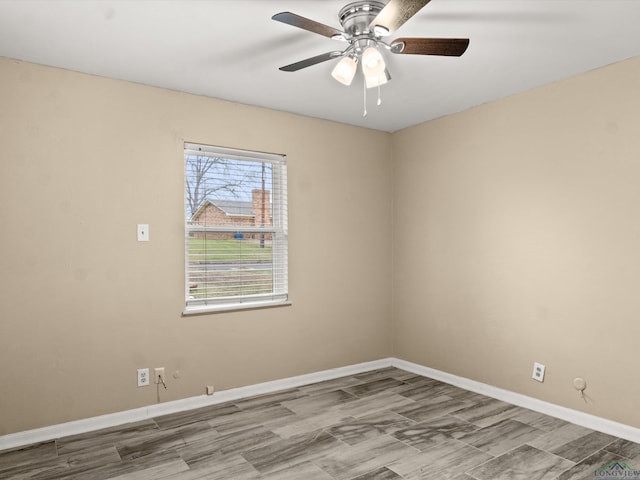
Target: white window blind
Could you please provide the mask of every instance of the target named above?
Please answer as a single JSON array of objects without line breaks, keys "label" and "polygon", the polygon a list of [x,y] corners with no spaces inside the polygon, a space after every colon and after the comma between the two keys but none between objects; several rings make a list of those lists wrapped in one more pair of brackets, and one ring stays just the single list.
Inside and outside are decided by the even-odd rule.
[{"label": "white window blind", "polygon": [[285,303],[288,295],[287,196],[286,160],[284,156],[185,143],[184,152],[185,159],[186,289],[186,313],[222,309],[247,307]]}]

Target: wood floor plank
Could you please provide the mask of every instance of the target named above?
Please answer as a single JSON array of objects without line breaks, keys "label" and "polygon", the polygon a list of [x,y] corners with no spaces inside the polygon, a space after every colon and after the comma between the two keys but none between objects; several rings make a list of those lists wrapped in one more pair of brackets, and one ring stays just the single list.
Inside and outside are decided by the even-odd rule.
[{"label": "wood floor plank", "polygon": [[224,455],[237,455],[281,441],[282,439],[271,431],[262,426],[258,425],[244,430],[208,439],[202,438],[179,447],[176,450],[189,465],[192,468],[197,468],[203,465],[207,465],[212,462],[224,462]]},{"label": "wood floor plank", "polygon": [[332,407],[339,406],[356,399],[356,396],[343,390],[334,390],[334,391],[309,395],[292,400],[282,402],[281,405],[293,412],[298,414],[315,413]]},{"label": "wood floor plank", "polygon": [[458,439],[468,444],[486,452],[494,456],[500,455],[537,438],[541,436],[544,432],[528,425],[514,420],[508,419],[497,423],[489,427],[482,428],[459,437]]},{"label": "wood floor plank", "polygon": [[215,419],[219,419],[232,414],[241,410],[236,405],[229,403],[216,405],[167,415],[153,418],[160,428],[170,428],[178,426],[183,426],[189,423],[198,423],[204,421],[210,421]]},{"label": "wood floor plank", "polygon": [[227,434],[239,431],[259,425],[266,425],[273,424],[281,420],[286,423],[295,413],[281,404],[276,404],[257,409],[241,410],[232,414],[210,420],[208,423],[221,434]]},{"label": "wood floor plank", "polygon": [[599,432],[591,432],[589,434],[552,450],[551,453],[575,462],[579,462],[583,460],[611,444],[616,440],[615,437]]},{"label": "wood floor plank", "polygon": [[381,412],[388,411],[410,405],[415,405],[414,401],[391,391],[382,391],[370,396],[351,401],[334,409],[344,415],[358,418]]},{"label": "wood floor plank", "polygon": [[454,412],[452,414],[462,419],[475,424],[481,427],[489,426],[498,422],[512,417],[520,412],[519,407],[507,403],[493,398],[486,398],[481,401]]},{"label": "wood floor plank", "polygon": [[282,391],[258,396],[241,400],[235,402],[235,405],[244,410],[266,407],[279,404],[283,402],[293,400],[308,395],[297,389],[291,389]]},{"label": "wood floor plank", "polygon": [[465,473],[469,470],[490,460],[494,457],[462,442],[451,440],[418,454],[398,460],[387,467],[407,480],[422,480],[449,479],[457,475]]},{"label": "wood floor plank", "polygon": [[[623,462],[627,459],[605,450],[601,450],[588,457],[562,473],[558,478],[558,480],[594,480],[598,478],[606,478],[604,475],[596,476],[595,472],[611,462]],[[634,469],[638,469],[639,464],[634,462],[629,463]],[[623,473],[619,477],[624,478]]]},{"label": "wood floor plank", "polygon": [[50,441],[31,445],[17,449],[7,450],[0,452],[0,472],[10,468],[16,468],[22,465],[27,465],[36,460],[56,459],[57,455],[56,441]]},{"label": "wood floor plank", "polygon": [[383,379],[393,378],[394,374],[397,375],[402,373],[403,371],[394,367],[385,367],[387,368],[378,369],[353,375],[356,378],[365,382],[365,383],[378,380]]},{"label": "wood floor plank", "polygon": [[523,445],[503,455],[473,469],[468,473],[473,477],[479,480],[510,480],[516,478],[525,478],[529,480],[557,480],[558,476],[574,465],[574,463],[554,455],[537,449],[528,445]]},{"label": "wood floor plank", "polygon": [[568,422],[548,415],[523,408],[517,407],[517,412],[511,418],[527,424],[535,428],[537,428],[546,432],[552,432],[568,424]]},{"label": "wood floor plank", "polygon": [[278,441],[268,445],[244,453],[241,455],[262,473],[271,473],[314,461],[327,455],[332,451],[338,451],[344,448],[344,444],[325,432],[302,435]]},{"label": "wood floor plank", "polygon": [[314,462],[333,477],[338,480],[347,480],[378,469],[402,458],[409,458],[417,454],[418,450],[403,443],[390,436],[385,435],[356,445],[334,450]]},{"label": "wood floor plank", "polygon": [[101,449],[101,448],[113,445],[118,441],[135,438],[151,431],[157,431],[158,427],[154,420],[150,419],[145,421],[136,422],[86,433],[69,436],[56,440],[57,450],[59,455],[69,454],[85,450]]},{"label": "wood floor plank", "polygon": [[5,479],[29,479],[36,478],[44,480],[63,478],[70,472],[69,465],[63,460],[56,458],[50,459],[34,459],[29,462],[16,465],[5,465],[0,471],[0,478]]},{"label": "wood floor plank", "polygon": [[402,480],[402,477],[394,472],[385,467],[383,467],[359,476],[350,480]]},{"label": "wood floor plank", "polygon": [[363,383],[365,383],[365,381],[359,379],[351,376],[347,376],[306,385],[298,388],[300,392],[310,395],[315,395],[329,392],[342,389],[351,386]]},{"label": "wood floor plank", "polygon": [[453,416],[449,415],[444,415],[439,417],[415,424],[392,433],[392,436],[401,441],[422,451],[425,451],[434,446],[445,442],[452,439],[459,438],[467,434],[474,432],[480,428],[477,426]]},{"label": "wood floor plank", "polygon": [[593,430],[573,424],[567,424],[532,441],[528,442],[531,446],[550,452],[556,449],[563,448],[566,444],[584,437],[594,432]]},{"label": "wood floor plank", "polygon": [[239,454],[214,454],[207,457],[200,458],[199,461],[190,466],[188,471],[176,474],[167,478],[167,480],[197,480],[201,479],[212,480],[257,480],[261,479],[259,472]]},{"label": "wood floor plank", "polygon": [[281,470],[268,474],[261,475],[261,480],[302,480],[300,479],[309,480],[335,480],[335,478],[330,475],[319,467],[311,463],[303,463]]},{"label": "wood floor plank", "polygon": [[607,446],[604,449],[615,454],[628,459],[635,460],[640,460],[640,444],[635,443],[627,440],[622,439],[618,439]]},{"label": "wood floor plank", "polygon": [[344,391],[358,397],[364,397],[395,388],[406,384],[403,381],[392,378],[382,378],[376,380],[370,381],[366,383],[345,388]]},{"label": "wood floor plank", "polygon": [[71,469],[67,476],[51,478],[60,478],[76,480],[106,480],[126,474],[131,474],[137,472],[141,472],[166,465],[176,465],[183,461],[175,451],[171,450],[166,450],[148,454],[142,457],[107,463],[97,461],[92,464],[84,464]]},{"label": "wood floor plank", "polygon": [[393,411],[399,414],[417,422],[421,422],[429,419],[434,418],[459,410],[468,406],[467,403],[443,395],[423,402],[416,403],[393,409]]},{"label": "wood floor plank", "polygon": [[346,420],[338,424],[328,428],[326,431],[340,440],[350,445],[355,445],[359,443],[379,437],[383,435],[392,433],[415,424],[415,422],[400,415],[393,412],[388,411],[386,412],[379,412],[351,420]]},{"label": "wood floor plank", "polygon": [[189,471],[189,468],[185,462],[181,459],[172,460],[174,461],[152,466],[143,470],[127,473],[113,477],[110,477],[109,480],[160,480],[172,476],[177,473]]}]

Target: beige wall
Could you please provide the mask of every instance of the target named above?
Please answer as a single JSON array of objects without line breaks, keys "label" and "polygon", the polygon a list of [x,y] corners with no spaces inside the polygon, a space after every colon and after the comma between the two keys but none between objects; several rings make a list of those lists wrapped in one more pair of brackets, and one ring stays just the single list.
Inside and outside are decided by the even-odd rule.
[{"label": "beige wall", "polygon": [[[637,346],[640,330],[640,57],[394,134],[394,353],[400,358],[603,417],[640,427],[640,373]],[[530,379],[534,360],[547,365],[547,377],[542,385]],[[583,376],[588,383],[586,404],[571,386],[575,376]]]},{"label": "beige wall", "polygon": [[[639,427],[640,390],[635,343],[640,336],[640,208],[640,88],[640,59],[634,59],[391,135],[242,105],[22,63],[0,58],[0,353],[1,366],[0,435],[156,403],[156,388],[135,388],[135,368],[165,366],[170,389],[160,394],[163,401],[200,395],[208,383],[220,390],[394,355],[427,366]],[[183,301],[182,140],[288,154],[289,166],[291,307],[181,318]],[[575,375],[586,377],[588,402],[583,402],[570,384]],[[150,223],[151,243],[135,242],[135,223]],[[534,360],[548,365],[544,384],[529,379]]]},{"label": "beige wall", "polygon": [[[0,435],[156,403],[156,387],[136,388],[136,368],[166,366],[169,390],[160,392],[162,401],[202,395],[208,383],[220,390],[382,358],[391,355],[390,315],[391,311],[391,138],[389,134],[113,80],[99,78],[0,58],[0,366]],[[292,307],[183,318],[183,174],[182,141],[287,154],[289,165],[290,287]],[[150,224],[150,243],[136,242],[136,223]]]}]

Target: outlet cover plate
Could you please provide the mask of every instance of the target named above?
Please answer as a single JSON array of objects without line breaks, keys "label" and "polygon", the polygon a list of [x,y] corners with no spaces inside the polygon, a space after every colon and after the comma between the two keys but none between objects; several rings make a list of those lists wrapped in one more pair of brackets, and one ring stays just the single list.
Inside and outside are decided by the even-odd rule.
[{"label": "outlet cover plate", "polygon": [[542,382],[544,381],[545,371],[545,365],[543,365],[535,361],[533,369],[532,378],[537,381]]},{"label": "outlet cover plate", "polygon": [[144,368],[140,369],[137,369],[137,386],[139,387],[146,386],[150,385],[149,372],[149,368]]}]

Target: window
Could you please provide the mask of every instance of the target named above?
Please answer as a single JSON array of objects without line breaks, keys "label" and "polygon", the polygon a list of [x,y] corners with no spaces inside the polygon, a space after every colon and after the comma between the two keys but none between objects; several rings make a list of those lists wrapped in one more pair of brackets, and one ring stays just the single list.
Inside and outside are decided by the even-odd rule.
[{"label": "window", "polygon": [[185,176],[186,272],[185,279],[186,313],[277,305],[287,303],[288,298],[286,161],[284,156],[185,143]]}]

